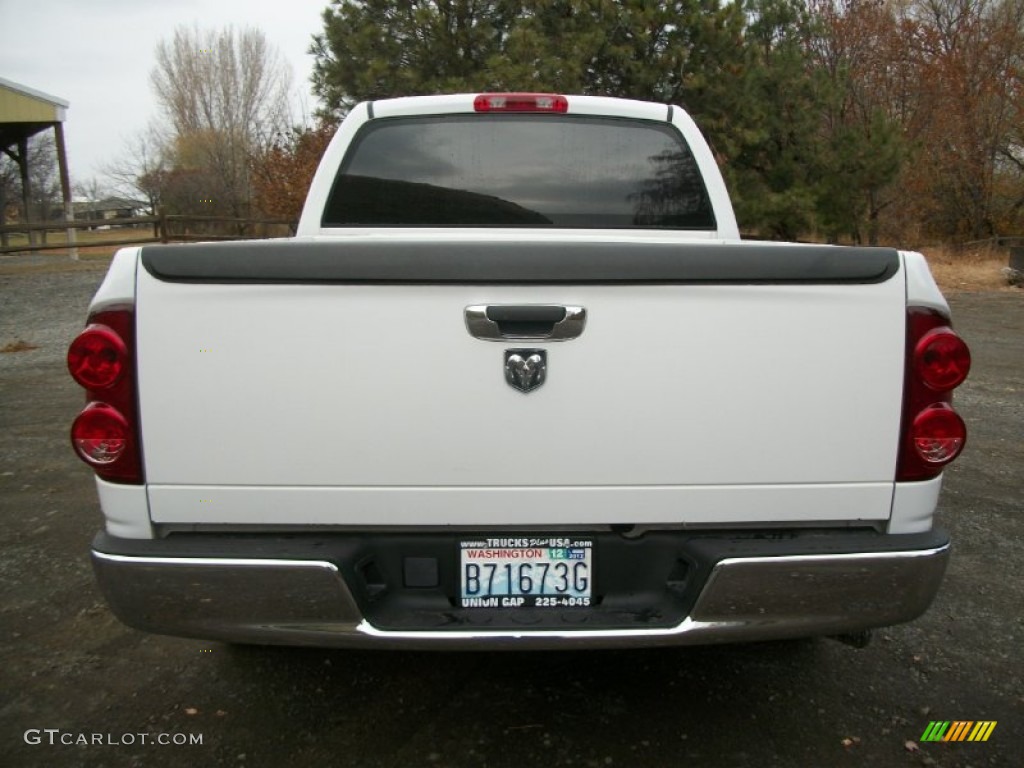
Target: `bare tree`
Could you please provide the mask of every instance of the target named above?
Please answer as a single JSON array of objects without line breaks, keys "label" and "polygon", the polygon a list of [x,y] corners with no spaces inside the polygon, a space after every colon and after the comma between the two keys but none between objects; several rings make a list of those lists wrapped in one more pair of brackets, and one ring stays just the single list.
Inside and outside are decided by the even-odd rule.
[{"label": "bare tree", "polygon": [[[57,166],[55,143],[53,135],[47,132],[32,137],[28,140],[24,157],[13,147],[3,148],[0,154],[0,223],[10,216],[21,222],[33,221],[37,222],[61,217],[62,211],[58,209],[61,193],[60,181]],[[35,244],[37,232],[29,232],[29,241]],[[0,244],[7,245],[6,233],[0,240]],[[28,182],[28,194],[25,194],[24,180]],[[42,231],[42,241],[46,243],[46,232]],[[22,161],[27,178],[23,178]]]},{"label": "bare tree", "polygon": [[205,178],[205,189],[195,203],[202,203],[206,209],[242,216],[247,215],[251,195],[248,166],[254,151],[269,142],[274,134],[287,128],[291,70],[277,50],[269,45],[263,33],[250,27],[237,32],[232,26],[219,30],[202,30],[197,27],[178,27],[172,38],[158,44],[151,82],[171,130],[174,171],[188,174],[190,179]]},{"label": "bare tree", "polygon": [[75,194],[87,200],[91,203],[97,202],[109,195],[108,189],[103,181],[95,176],[90,178],[78,181],[73,186],[73,190]]},{"label": "bare tree", "polygon": [[1020,177],[1012,173],[1014,147],[1019,139],[1022,102],[1024,98],[1024,0],[919,0],[909,5],[906,14],[928,31],[910,51],[919,59],[921,76],[914,86],[929,108],[920,139],[928,151],[916,158],[906,189],[924,201],[921,216],[931,229],[947,236],[978,239],[996,234],[1002,227],[1016,228],[1019,224],[1015,201],[1024,198]]},{"label": "bare tree", "polygon": [[36,135],[29,141],[30,202],[33,207],[33,220],[48,220],[62,217],[62,212],[57,210],[61,197],[60,180],[57,165],[55,142],[51,131]]},{"label": "bare tree", "polygon": [[1,228],[8,223],[8,219],[15,215],[20,194],[19,168],[16,162],[5,153],[0,151],[0,247],[7,247],[9,243],[8,233]]},{"label": "bare tree", "polygon": [[111,191],[118,196],[144,203],[148,214],[155,215],[163,200],[170,168],[166,139],[160,135],[155,126],[151,126],[125,142],[124,148],[117,158],[102,168]]}]

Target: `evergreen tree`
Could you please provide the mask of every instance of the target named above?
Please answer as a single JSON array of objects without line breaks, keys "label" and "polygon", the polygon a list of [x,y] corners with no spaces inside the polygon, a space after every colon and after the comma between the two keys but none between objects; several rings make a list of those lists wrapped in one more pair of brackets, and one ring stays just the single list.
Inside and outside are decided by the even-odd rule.
[{"label": "evergreen tree", "polygon": [[[757,235],[790,239],[820,233],[831,238],[878,239],[880,213],[895,199],[890,192],[908,151],[904,125],[883,108],[892,102],[891,89],[878,87],[878,78],[902,71],[892,57],[903,52],[881,6],[817,0],[680,0],[673,2],[588,0],[336,0],[324,12],[324,31],[314,39],[314,90],[324,103],[323,113],[338,118],[359,101],[405,95],[486,91],[540,91],[613,96],[682,104],[702,127],[725,174],[743,230]],[[873,100],[876,90],[890,95]]]},{"label": "evergreen tree", "polygon": [[403,2],[391,0],[335,0],[323,13],[324,31],[315,37],[310,53],[314,54],[313,89],[323,102],[325,114],[342,115],[359,101],[400,96],[485,90],[494,82],[488,65],[503,49],[519,8],[519,3],[502,0],[414,0]]},{"label": "evergreen tree", "polygon": [[335,0],[324,13],[324,32],[316,37],[311,51],[315,57],[313,87],[329,112],[342,113],[361,100],[405,95],[488,90],[544,90],[678,102],[690,91],[700,94],[721,77],[730,61],[738,61],[738,47],[742,41],[743,12],[735,4],[721,5],[720,0],[684,0],[677,2],[590,0],[517,0],[398,2],[391,0]]}]

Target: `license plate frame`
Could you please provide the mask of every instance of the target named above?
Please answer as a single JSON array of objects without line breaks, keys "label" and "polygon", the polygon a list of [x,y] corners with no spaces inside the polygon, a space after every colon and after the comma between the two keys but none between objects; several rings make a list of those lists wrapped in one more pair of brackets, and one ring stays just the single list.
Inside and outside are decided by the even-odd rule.
[{"label": "license plate frame", "polygon": [[561,536],[497,536],[460,540],[459,545],[459,605],[466,609],[585,608],[593,604],[593,581],[595,556],[593,539]]}]

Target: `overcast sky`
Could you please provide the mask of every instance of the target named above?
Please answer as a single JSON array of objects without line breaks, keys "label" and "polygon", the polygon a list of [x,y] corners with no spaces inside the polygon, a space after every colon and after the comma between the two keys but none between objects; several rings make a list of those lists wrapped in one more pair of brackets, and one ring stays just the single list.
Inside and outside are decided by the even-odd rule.
[{"label": "overcast sky", "polygon": [[311,36],[322,29],[321,15],[329,0],[0,0],[0,28],[4,31],[0,52],[0,77],[70,102],[65,124],[72,184],[101,175],[103,165],[115,159],[126,140],[157,116],[157,107],[148,81],[158,40],[169,37],[178,24],[217,28],[230,24],[258,27],[292,67],[296,109],[311,112],[318,106],[308,87],[313,58],[307,54]]}]

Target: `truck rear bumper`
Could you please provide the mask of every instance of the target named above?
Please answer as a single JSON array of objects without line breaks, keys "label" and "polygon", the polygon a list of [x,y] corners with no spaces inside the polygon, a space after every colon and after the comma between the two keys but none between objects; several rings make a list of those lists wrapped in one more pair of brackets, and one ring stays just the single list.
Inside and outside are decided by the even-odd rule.
[{"label": "truck rear bumper", "polygon": [[[137,541],[97,535],[91,555],[99,583],[114,613],[127,625],[155,633],[247,643],[353,647],[451,649],[621,647],[704,644],[852,633],[913,620],[926,610],[936,594],[947,563],[950,544],[944,530],[903,536],[868,533],[795,534],[781,538],[759,536],[686,537],[701,551],[685,590],[693,594],[681,619],[668,625],[587,626],[585,610],[537,628],[506,611],[496,622],[461,622],[451,610],[444,614],[452,620],[439,626],[436,612],[420,611],[426,618],[420,625],[386,626],[387,621],[376,621],[349,566],[318,538],[270,546],[258,537],[232,539],[220,555],[213,555],[211,535],[183,546],[171,540]],[[878,540],[875,550],[865,551],[864,540]],[[416,616],[415,604],[406,613]]]}]

